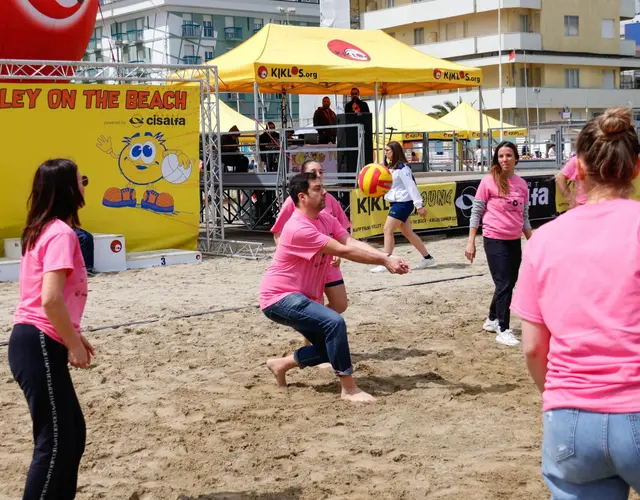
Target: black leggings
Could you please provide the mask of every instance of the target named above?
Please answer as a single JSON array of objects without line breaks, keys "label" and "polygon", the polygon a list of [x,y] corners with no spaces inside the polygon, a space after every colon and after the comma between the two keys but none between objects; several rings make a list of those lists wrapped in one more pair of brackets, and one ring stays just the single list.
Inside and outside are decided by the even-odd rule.
[{"label": "black leggings", "polygon": [[20,324],[14,326],[9,342],[8,358],[12,373],[25,395],[29,408],[33,425],[34,451],[26,482],[23,500],[49,499],[64,500],[75,498],[79,464],[84,451],[86,435],[85,421],[77,398],[69,371],[67,358],[68,352],[64,345],[52,339],[32,325]]},{"label": "black leggings", "polygon": [[497,319],[502,331],[510,328],[510,307],[513,290],[517,282],[522,253],[520,239],[514,240],[498,240],[484,237],[484,247],[488,264],[495,286],[495,290],[490,307],[489,316],[490,321]]}]

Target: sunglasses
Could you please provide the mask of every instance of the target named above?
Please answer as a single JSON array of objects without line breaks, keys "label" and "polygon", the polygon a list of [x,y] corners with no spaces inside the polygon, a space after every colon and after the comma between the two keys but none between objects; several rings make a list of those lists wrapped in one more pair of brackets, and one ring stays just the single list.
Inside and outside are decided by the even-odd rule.
[{"label": "sunglasses", "polygon": [[88,186],[89,180],[87,176],[83,174],[81,182],[84,187]]}]

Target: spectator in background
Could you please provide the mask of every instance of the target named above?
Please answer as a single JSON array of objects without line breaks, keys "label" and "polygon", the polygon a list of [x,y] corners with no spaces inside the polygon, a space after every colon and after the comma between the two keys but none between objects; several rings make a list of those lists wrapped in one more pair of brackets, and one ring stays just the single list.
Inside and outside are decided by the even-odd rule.
[{"label": "spectator in background", "polygon": [[238,127],[234,125],[229,130],[230,134],[224,134],[221,138],[222,162],[229,170],[229,167],[234,167],[234,172],[248,172],[249,162],[248,158],[245,156],[240,154],[239,143],[240,133]]},{"label": "spectator in background", "polygon": [[[583,182],[578,178],[577,157],[575,153],[571,153],[572,157],[556,176],[556,184],[559,190],[567,201],[570,209],[580,205],[584,205],[588,201],[588,197],[584,189]],[[573,192],[570,188],[570,183],[573,182],[574,186]]]},{"label": "spectator in background", "polygon": [[[279,142],[280,140],[279,133],[275,132],[276,127],[274,122],[269,121],[267,124],[267,130],[262,133],[259,138],[259,146],[261,151],[273,151],[279,149]],[[264,164],[267,172],[277,172],[279,155],[275,153],[261,153],[260,158]]]},{"label": "spectator in background", "polygon": [[[331,102],[329,97],[325,96],[322,101],[322,106],[317,109],[314,114],[313,121],[314,127],[337,125],[337,118],[335,112],[331,108]],[[318,129],[318,140],[319,144],[323,144],[336,143],[337,132],[336,129]]]}]

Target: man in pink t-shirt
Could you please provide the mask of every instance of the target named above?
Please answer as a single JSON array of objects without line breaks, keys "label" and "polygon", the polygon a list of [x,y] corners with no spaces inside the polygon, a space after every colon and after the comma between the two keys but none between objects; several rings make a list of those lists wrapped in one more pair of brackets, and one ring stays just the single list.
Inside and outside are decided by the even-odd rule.
[{"label": "man in pink t-shirt", "polygon": [[[584,190],[583,182],[578,178],[577,169],[577,157],[573,156],[556,176],[556,185],[569,204],[569,208],[573,208],[579,205],[584,205],[587,201],[588,197]],[[574,182],[574,189],[572,193],[569,182]]]},{"label": "man in pink t-shirt", "polygon": [[313,171],[294,176],[291,180],[289,190],[297,209],[284,226],[272,261],[263,278],[260,287],[260,308],[269,319],[281,324],[293,327],[310,341],[311,345],[302,347],[287,357],[268,360],[267,365],[274,375],[279,386],[286,387],[286,371],[296,367],[302,368],[330,362],[342,385],[342,398],[356,402],[374,401],[373,397],[359,389],[355,383],[348,342],[346,325],[342,316],[321,303],[328,268],[332,255],[365,264],[383,264],[391,273],[404,274],[410,270],[403,260],[391,257],[367,244],[352,238],[334,217],[321,211],[325,208],[326,193],[318,176]]}]

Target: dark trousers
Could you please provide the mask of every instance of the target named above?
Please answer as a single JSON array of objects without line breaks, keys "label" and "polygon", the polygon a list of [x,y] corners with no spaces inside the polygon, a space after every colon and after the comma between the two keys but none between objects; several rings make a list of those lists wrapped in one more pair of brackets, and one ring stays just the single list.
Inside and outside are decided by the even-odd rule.
[{"label": "dark trousers", "polygon": [[82,254],[85,262],[85,267],[89,270],[93,270],[94,266],[94,240],[92,234],[82,229],[78,228],[74,228],[75,233],[78,237]]},{"label": "dark trousers", "polygon": [[510,329],[510,307],[513,290],[517,281],[522,256],[520,239],[516,240],[499,240],[484,237],[484,247],[489,268],[495,285],[495,289],[489,312],[489,320],[498,319],[501,330]]},{"label": "dark trousers", "polygon": [[60,500],[75,499],[79,464],[85,448],[86,430],[84,418],[74,388],[68,367],[68,351],[64,345],[52,339],[31,325],[19,324],[14,326],[9,342],[8,359],[13,376],[20,386],[27,400],[33,425],[34,451],[25,486],[23,500],[55,499]]}]

